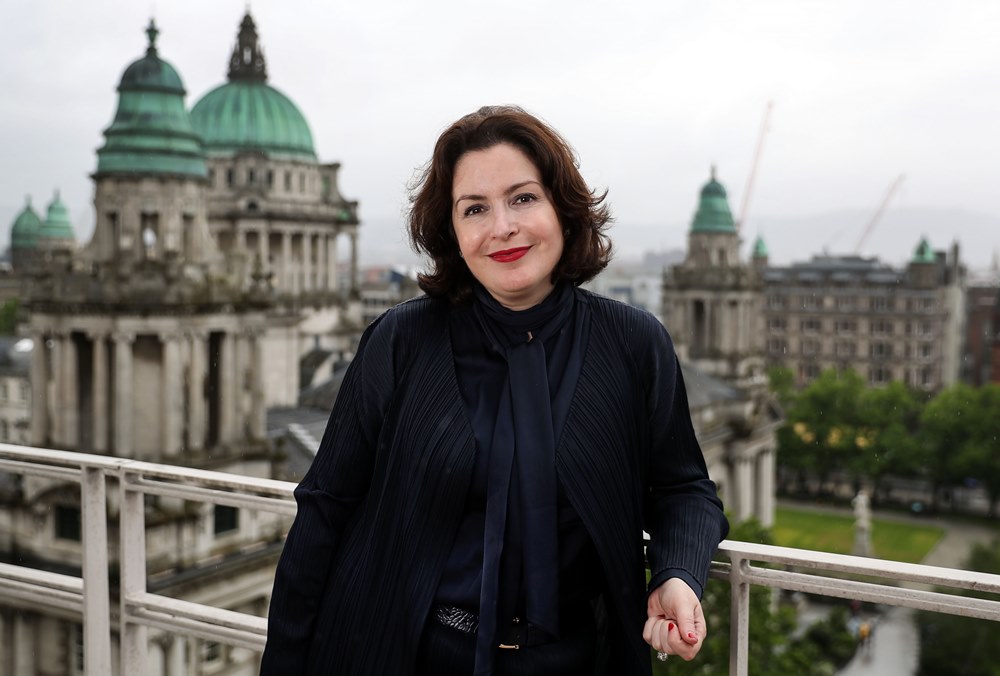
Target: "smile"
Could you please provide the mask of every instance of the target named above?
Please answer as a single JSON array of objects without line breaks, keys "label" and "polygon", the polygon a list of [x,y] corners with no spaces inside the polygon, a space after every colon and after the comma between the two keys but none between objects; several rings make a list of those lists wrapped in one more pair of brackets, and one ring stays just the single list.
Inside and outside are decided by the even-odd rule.
[{"label": "smile", "polygon": [[523,257],[531,247],[526,246],[500,251],[489,255],[490,258],[498,262],[507,263],[516,261]]}]

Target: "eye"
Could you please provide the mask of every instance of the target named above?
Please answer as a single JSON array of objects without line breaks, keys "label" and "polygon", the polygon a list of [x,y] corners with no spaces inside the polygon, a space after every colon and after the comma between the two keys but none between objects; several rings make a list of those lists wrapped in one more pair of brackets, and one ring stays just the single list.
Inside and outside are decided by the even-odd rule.
[{"label": "eye", "polygon": [[483,213],[484,209],[481,205],[476,204],[466,208],[463,212],[463,216],[467,217]]},{"label": "eye", "polygon": [[523,193],[519,194],[514,198],[513,203],[518,204],[523,204],[532,202],[538,199],[536,195],[532,193]]}]

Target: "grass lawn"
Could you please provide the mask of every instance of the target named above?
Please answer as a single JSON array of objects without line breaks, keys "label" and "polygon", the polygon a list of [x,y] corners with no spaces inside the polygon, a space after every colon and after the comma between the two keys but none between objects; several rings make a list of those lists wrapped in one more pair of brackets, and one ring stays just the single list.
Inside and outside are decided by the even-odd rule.
[{"label": "grass lawn", "polygon": [[[821,513],[778,507],[772,532],[776,545],[834,553],[851,554],[854,546],[854,520],[852,516]],[[943,529],[938,527],[915,525],[873,518],[872,535],[874,554],[877,558],[915,563],[919,563],[943,536]]]}]

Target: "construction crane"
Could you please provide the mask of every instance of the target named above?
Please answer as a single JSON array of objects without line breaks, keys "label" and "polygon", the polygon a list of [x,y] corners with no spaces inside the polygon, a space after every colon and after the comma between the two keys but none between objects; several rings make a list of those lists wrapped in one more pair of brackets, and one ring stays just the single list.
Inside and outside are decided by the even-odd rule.
[{"label": "construction crane", "polygon": [[860,255],[864,244],[874,229],[876,225],[885,211],[892,198],[904,181],[906,175],[900,174],[892,184],[886,193],[884,199],[875,213],[865,228],[855,247],[854,255]]},{"label": "construction crane", "polygon": [[744,222],[762,152],[765,137],[769,129],[769,123],[773,107],[773,102],[769,101],[766,107],[765,113],[758,137],[756,148],[746,186],[743,193],[739,212],[735,224],[737,232],[739,232]]}]

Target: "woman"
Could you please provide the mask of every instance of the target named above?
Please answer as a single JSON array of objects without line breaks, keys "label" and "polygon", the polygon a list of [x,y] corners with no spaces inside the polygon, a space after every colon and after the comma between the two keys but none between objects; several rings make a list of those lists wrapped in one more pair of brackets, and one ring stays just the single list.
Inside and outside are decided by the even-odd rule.
[{"label": "woman", "polygon": [[[651,650],[692,659],[706,636],[700,599],[712,553],[729,528],[693,432],[681,375],[669,337],[652,315],[577,288],[605,267],[610,256],[604,196],[592,193],[579,173],[569,147],[553,129],[516,107],[482,108],[460,119],[442,134],[414,195],[409,226],[414,247],[430,256],[432,269],[419,280],[427,295],[387,311],[366,330],[342,387],[314,464],[295,492],[299,508],[276,573],[262,673],[367,675],[649,674]],[[647,595],[642,530],[651,534],[647,552],[651,577]]]}]

